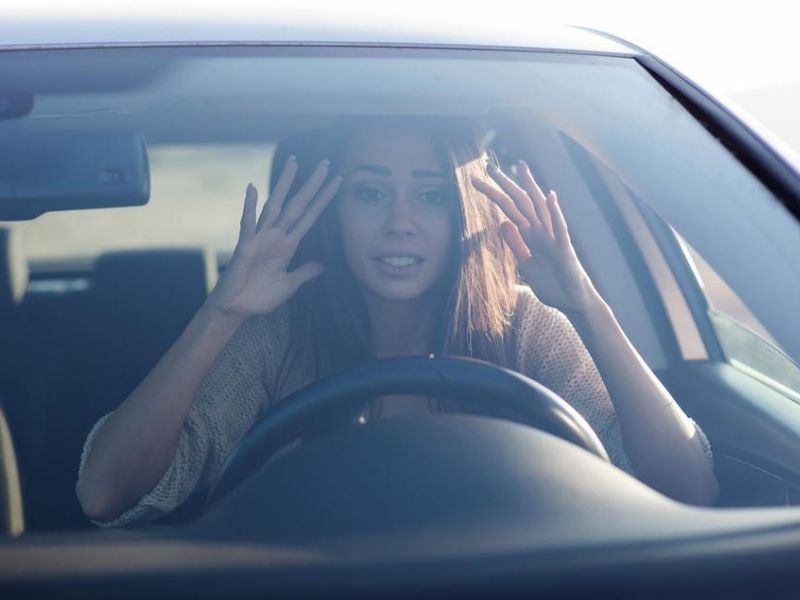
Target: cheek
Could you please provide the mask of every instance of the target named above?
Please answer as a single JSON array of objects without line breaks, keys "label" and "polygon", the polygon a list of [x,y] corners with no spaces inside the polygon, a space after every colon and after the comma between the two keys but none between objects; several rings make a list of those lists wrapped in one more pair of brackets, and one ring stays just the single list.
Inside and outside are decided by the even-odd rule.
[{"label": "cheek", "polygon": [[454,250],[455,227],[452,219],[448,217],[444,217],[433,222],[429,223],[428,236],[432,248],[436,254],[442,261],[446,261]]},{"label": "cheek", "polygon": [[345,206],[339,209],[339,223],[342,247],[347,261],[352,269],[357,269],[357,265],[366,252],[367,242],[369,235],[369,228],[365,219],[356,218]]}]

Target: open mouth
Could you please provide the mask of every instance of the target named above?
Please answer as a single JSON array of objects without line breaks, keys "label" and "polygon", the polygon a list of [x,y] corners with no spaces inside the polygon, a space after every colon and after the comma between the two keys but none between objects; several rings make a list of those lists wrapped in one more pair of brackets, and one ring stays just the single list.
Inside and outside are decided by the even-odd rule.
[{"label": "open mouth", "polygon": [[378,271],[389,277],[406,277],[415,276],[420,270],[425,259],[423,257],[415,255],[404,255],[399,254],[395,255],[383,255],[375,257],[375,261],[377,265]]},{"label": "open mouth", "polygon": [[391,267],[400,268],[413,266],[419,264],[424,260],[421,257],[409,255],[397,255],[395,256],[381,256],[376,259],[380,263]]}]

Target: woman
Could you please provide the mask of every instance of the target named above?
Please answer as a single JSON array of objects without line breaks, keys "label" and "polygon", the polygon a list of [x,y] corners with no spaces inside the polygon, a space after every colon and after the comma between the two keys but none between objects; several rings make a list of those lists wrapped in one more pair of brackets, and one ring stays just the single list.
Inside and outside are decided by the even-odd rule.
[{"label": "woman", "polygon": [[[429,353],[476,356],[519,370],[551,387],[586,417],[607,447],[614,463],[677,500],[710,505],[718,490],[705,437],[675,403],[626,338],[611,311],[594,288],[574,252],[556,194],[541,192],[525,163],[518,163],[518,184],[494,166],[486,167],[486,155],[465,129],[416,120],[375,120],[342,124],[315,147],[332,158],[318,163],[308,177],[298,177],[298,160],[289,156],[258,219],[256,188],[247,186],[238,242],[231,261],[213,292],[174,345],[119,409],[101,419],[89,435],[82,459],[77,492],[85,513],[99,524],[116,525],[155,519],[210,483],[234,443],[264,410],[315,378],[372,358]],[[371,402],[357,418],[361,422],[411,412],[451,410],[436,399],[385,397]]]}]

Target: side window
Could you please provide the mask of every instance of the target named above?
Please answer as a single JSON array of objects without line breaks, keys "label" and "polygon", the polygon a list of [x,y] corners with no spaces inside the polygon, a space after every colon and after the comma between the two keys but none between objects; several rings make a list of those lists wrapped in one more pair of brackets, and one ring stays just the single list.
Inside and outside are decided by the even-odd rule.
[{"label": "side window", "polygon": [[699,285],[705,296],[711,312],[718,313],[737,322],[739,326],[748,328],[754,333],[778,348],[780,347],[778,343],[762,323],[758,320],[745,303],[728,284],[704,259],[699,253],[673,230],[674,235],[682,248]]},{"label": "side window", "polygon": [[783,386],[800,395],[800,368],[783,350],[768,330],[752,313],[748,306],[718,273],[689,244],[673,231],[707,304],[707,315],[726,361],[753,376],[775,386]]},{"label": "side window", "polygon": [[746,303],[708,261],[686,242],[674,228],[651,209],[610,169],[592,156],[592,163],[618,208],[632,236],[656,288],[675,339],[679,358],[683,360],[716,360],[725,362],[800,402],[800,368],[784,351],[771,332],[753,313]]}]

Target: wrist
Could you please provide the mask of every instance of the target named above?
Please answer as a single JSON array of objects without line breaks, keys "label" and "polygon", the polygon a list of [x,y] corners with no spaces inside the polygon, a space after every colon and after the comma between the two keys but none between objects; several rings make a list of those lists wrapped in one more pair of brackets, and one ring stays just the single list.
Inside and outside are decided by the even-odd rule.
[{"label": "wrist", "polygon": [[611,308],[599,294],[595,292],[583,306],[579,309],[566,311],[565,314],[579,332],[583,330],[595,328],[601,326],[611,320],[615,319]]},{"label": "wrist", "polygon": [[248,319],[242,315],[219,307],[213,302],[207,301],[198,312],[198,316],[205,325],[210,328],[226,334],[231,335]]}]

